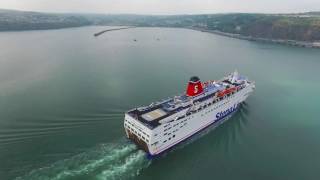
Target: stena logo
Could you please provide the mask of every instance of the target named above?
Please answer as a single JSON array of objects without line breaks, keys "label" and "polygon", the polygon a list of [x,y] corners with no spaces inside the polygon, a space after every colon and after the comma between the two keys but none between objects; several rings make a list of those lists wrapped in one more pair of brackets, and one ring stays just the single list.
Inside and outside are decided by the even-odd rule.
[{"label": "stena logo", "polygon": [[194,88],[194,93],[197,93],[198,91],[198,85],[195,85]]},{"label": "stena logo", "polygon": [[233,112],[237,109],[238,104],[235,104],[235,105],[224,111],[220,112],[217,113],[216,116],[217,119],[224,117]]}]

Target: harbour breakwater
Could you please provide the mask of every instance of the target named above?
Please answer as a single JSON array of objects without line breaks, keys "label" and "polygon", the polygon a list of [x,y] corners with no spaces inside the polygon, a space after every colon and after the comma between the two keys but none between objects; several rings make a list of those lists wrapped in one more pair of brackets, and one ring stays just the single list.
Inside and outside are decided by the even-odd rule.
[{"label": "harbour breakwater", "polygon": [[188,29],[196,30],[198,31],[211,33],[224,36],[240,39],[252,41],[264,42],[269,43],[283,44],[285,45],[301,47],[308,48],[319,48],[320,50],[320,41],[318,42],[299,41],[294,40],[276,39],[263,38],[250,36],[247,36],[239,34],[228,33],[216,30],[211,30],[200,28],[199,28],[192,27]]},{"label": "harbour breakwater", "polygon": [[122,28],[117,28],[109,29],[98,32],[93,35],[96,37],[102,35],[102,34],[107,32],[121,30],[134,28],[136,27],[120,27]]}]

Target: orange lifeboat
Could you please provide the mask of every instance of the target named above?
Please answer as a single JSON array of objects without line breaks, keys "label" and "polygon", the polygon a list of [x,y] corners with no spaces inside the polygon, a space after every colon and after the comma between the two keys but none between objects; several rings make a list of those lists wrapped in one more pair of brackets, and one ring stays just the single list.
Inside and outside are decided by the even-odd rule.
[{"label": "orange lifeboat", "polygon": [[237,88],[235,87],[231,87],[233,88],[228,88],[224,90],[218,92],[217,96],[220,97],[222,97],[235,91],[236,91]]}]

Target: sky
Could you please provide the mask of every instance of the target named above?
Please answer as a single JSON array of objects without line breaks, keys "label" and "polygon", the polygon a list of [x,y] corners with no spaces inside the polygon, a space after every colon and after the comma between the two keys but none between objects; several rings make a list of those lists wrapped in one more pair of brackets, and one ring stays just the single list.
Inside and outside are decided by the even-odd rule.
[{"label": "sky", "polygon": [[146,14],[194,14],[217,13],[239,12],[260,13],[288,13],[312,11],[320,11],[320,0],[0,0],[0,9],[11,9],[46,12],[61,12],[84,13],[94,13],[117,14],[121,13]]}]

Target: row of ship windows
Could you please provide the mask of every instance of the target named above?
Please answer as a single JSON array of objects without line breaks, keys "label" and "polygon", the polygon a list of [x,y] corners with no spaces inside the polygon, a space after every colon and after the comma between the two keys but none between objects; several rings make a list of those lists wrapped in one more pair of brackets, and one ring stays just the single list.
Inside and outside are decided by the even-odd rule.
[{"label": "row of ship windows", "polygon": [[200,115],[203,116],[204,116],[204,115],[209,113],[213,111],[214,110],[215,110],[220,107],[228,103],[229,102],[224,102],[226,103],[223,103],[214,107],[214,108],[209,110],[202,114]]},{"label": "row of ship windows", "polygon": [[[198,112],[205,108],[214,104],[215,103],[227,98],[228,99],[230,99],[233,95],[234,94],[230,95],[229,93],[228,97],[223,97],[218,99],[218,100],[219,101],[215,100],[211,103],[206,104],[195,111]],[[215,106],[214,109],[216,109],[228,103],[230,101],[226,102],[225,102],[221,104]],[[212,111],[211,109],[210,111]]]},{"label": "row of ship windows", "polygon": [[[142,129],[138,129],[138,131],[139,131],[148,137],[149,137],[149,135],[142,131],[140,130]],[[125,121],[131,125],[132,126],[134,125],[129,121],[125,120]]]},{"label": "row of ship windows", "polygon": [[[174,133],[178,131],[178,129],[177,129],[173,130],[174,131],[167,133],[169,132],[167,132],[163,134],[164,136],[168,135],[168,136],[172,134],[170,133]],[[180,126],[180,128],[181,128],[188,123],[184,123],[186,124]]]},{"label": "row of ship windows", "polygon": [[[203,114],[200,115],[203,116],[208,113],[213,112],[211,111],[215,110],[220,107],[230,102],[228,101],[226,102],[225,102],[221,104],[215,106],[214,108],[207,111]],[[233,93],[232,95],[228,95],[227,99],[229,99],[233,97]],[[211,105],[211,103],[204,105],[204,108]],[[196,110],[198,111],[202,110],[200,109]],[[224,97],[223,99],[225,99]]]},{"label": "row of ship windows", "polygon": [[[178,131],[178,129],[173,130],[172,132],[168,133],[169,132],[163,133],[165,134],[163,135],[168,137],[169,135],[169,138],[168,139],[163,141],[163,143],[165,143],[173,138],[177,137],[176,136],[174,133]],[[185,123],[184,124],[180,126],[180,128],[185,127],[183,126],[187,125],[186,120],[185,120],[180,123],[185,122]],[[155,142],[152,144],[151,145],[153,146],[159,143],[157,142],[159,141]],[[171,136],[171,133],[172,134],[174,135]]]},{"label": "row of ship windows", "polygon": [[[128,124],[123,125],[133,133],[137,135],[137,136],[141,138],[147,142],[149,142],[149,139],[141,134],[142,133],[137,132],[134,128],[130,127],[130,125]],[[147,135],[144,131],[143,133],[140,129],[138,130],[144,134],[149,137],[149,135]]]},{"label": "row of ship windows", "polygon": [[172,137],[169,137],[168,140],[164,140],[163,143],[167,143],[166,142],[171,140],[172,139],[176,137],[175,135],[172,135]]},{"label": "row of ship windows", "polygon": [[[175,138],[177,136],[174,134],[167,139],[162,142],[165,143],[168,141],[170,141],[170,140]],[[152,145],[151,143],[151,146],[154,146],[158,144],[160,142],[158,141],[156,143],[155,141]]]},{"label": "row of ship windows", "polygon": [[[171,132],[167,132],[162,135],[167,136],[169,136],[173,133],[177,132],[181,127],[182,129],[186,124],[187,126],[187,122],[185,122],[187,120],[185,120],[181,122],[180,128],[179,128],[176,129]],[[181,123],[183,123],[184,121],[184,124]],[[178,125],[177,123],[176,125]],[[169,140],[170,140],[170,139],[169,138]]]},{"label": "row of ship windows", "polygon": [[[165,131],[169,130],[173,127],[175,127],[179,125],[179,123],[182,124],[182,123],[187,121],[187,119],[184,120],[180,122],[178,122],[171,127],[169,127],[166,129],[163,130]],[[163,127],[166,127],[170,125],[171,124],[168,124]],[[190,119],[190,118],[191,117],[187,118]]]}]

